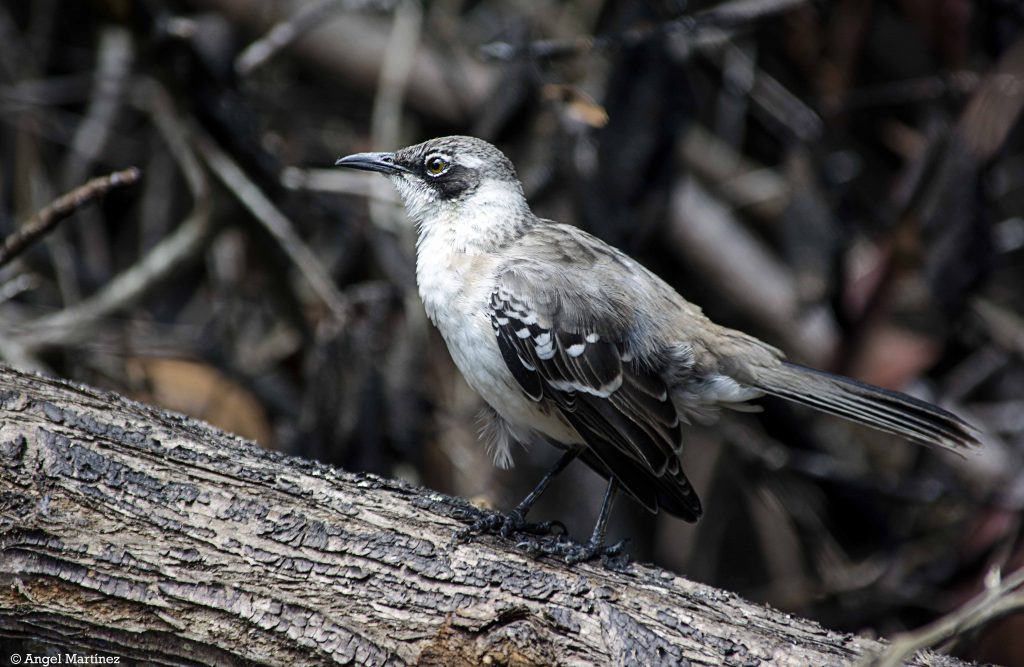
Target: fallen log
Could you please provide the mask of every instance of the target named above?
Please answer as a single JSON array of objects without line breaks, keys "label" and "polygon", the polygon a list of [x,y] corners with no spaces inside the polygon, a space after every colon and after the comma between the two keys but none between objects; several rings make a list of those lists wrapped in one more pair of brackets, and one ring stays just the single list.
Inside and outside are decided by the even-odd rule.
[{"label": "fallen log", "polygon": [[[197,421],[98,390],[0,367],[0,639],[10,652],[38,646],[172,665],[301,665],[334,663],[368,665],[842,665],[882,646],[881,642],[838,632],[653,567],[633,564],[617,570],[594,564],[568,566],[553,558],[535,558],[517,551],[510,541],[489,537],[454,545],[452,535],[480,512],[465,501],[397,481],[348,472],[270,452]],[[961,665],[956,659],[927,653],[910,665]]]}]

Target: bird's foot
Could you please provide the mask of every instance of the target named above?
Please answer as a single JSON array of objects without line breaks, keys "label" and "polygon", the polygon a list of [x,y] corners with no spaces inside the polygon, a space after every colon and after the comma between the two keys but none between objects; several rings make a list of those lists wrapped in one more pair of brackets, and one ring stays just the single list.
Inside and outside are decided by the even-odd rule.
[{"label": "bird's foot", "polygon": [[570,565],[585,562],[600,560],[607,566],[620,569],[629,563],[628,554],[624,553],[625,539],[610,545],[591,541],[586,544],[580,544],[560,535],[558,540],[523,540],[516,544],[517,548],[538,555],[548,555],[560,558]]},{"label": "bird's foot", "polygon": [[626,540],[624,539],[610,545],[589,543],[585,545],[574,545],[576,548],[565,555],[565,560],[567,564],[573,564],[581,562],[586,562],[598,559],[605,560],[621,560],[624,564],[629,562],[629,555],[624,551]]},{"label": "bird's foot", "polygon": [[585,544],[580,544],[570,539],[563,523],[557,520],[534,523],[527,522],[522,512],[515,509],[506,514],[495,512],[484,512],[469,526],[453,534],[453,543],[463,543],[478,535],[491,534],[514,540],[516,549],[534,556],[551,556],[559,558],[570,564],[600,560],[608,568],[623,570],[629,563],[629,556],[624,551],[626,540],[607,545],[591,540]]},{"label": "bird's foot", "polygon": [[527,540],[533,536],[547,537],[552,536],[561,537],[567,534],[565,526],[559,521],[548,521],[537,523],[527,522],[522,512],[514,509],[507,514],[496,513],[487,513],[477,519],[468,527],[457,532],[454,537],[456,542],[463,542],[476,535],[487,534],[494,534],[509,539],[515,536],[527,536]]}]

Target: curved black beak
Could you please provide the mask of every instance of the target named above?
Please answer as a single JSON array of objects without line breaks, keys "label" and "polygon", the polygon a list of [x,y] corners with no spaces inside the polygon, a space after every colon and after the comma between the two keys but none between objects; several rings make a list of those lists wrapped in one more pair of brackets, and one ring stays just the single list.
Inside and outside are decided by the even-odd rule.
[{"label": "curved black beak", "polygon": [[396,162],[394,153],[382,152],[369,152],[365,153],[359,153],[340,158],[334,165],[368,171],[372,171],[388,174],[408,172],[409,170]]}]

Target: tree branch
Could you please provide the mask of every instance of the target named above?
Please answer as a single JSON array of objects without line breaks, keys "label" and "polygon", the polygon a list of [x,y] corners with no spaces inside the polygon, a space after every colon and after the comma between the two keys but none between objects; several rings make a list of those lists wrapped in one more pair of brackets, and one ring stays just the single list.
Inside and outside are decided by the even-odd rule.
[{"label": "tree branch", "polygon": [[[68,650],[89,649],[162,664],[317,664],[335,662],[371,665],[552,664],[847,664],[881,643],[836,632],[648,566],[632,565],[624,572],[528,557],[495,537],[453,546],[450,536],[478,512],[466,502],[390,480],[354,474],[268,452],[195,421],[99,391],[0,367],[0,636],[32,639]],[[911,664],[959,665],[952,659],[927,653]]]},{"label": "tree branch", "polygon": [[130,168],[92,179],[58,198],[35,214],[16,231],[7,237],[0,246],[0,268],[6,264],[26,249],[34,242],[54,229],[59,222],[87,204],[105,195],[113,189],[134,184],[139,180],[141,173],[135,166]]}]

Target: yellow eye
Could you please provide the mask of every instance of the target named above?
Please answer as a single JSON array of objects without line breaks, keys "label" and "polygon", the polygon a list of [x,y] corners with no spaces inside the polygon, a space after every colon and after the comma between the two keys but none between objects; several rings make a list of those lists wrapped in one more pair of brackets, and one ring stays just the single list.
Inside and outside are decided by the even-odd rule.
[{"label": "yellow eye", "polygon": [[432,175],[439,175],[447,169],[448,163],[442,158],[438,156],[433,156],[426,159],[425,167],[428,173]]}]

